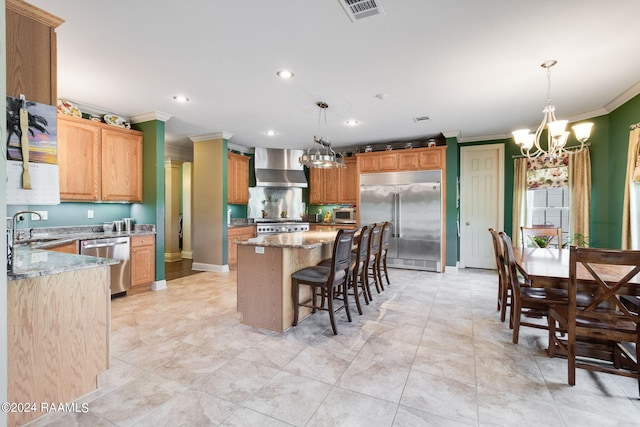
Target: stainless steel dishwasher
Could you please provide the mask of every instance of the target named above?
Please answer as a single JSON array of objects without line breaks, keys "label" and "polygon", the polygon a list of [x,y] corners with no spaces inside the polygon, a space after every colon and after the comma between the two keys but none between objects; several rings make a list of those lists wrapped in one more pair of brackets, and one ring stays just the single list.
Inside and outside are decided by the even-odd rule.
[{"label": "stainless steel dishwasher", "polygon": [[130,237],[114,237],[112,238],[103,238],[88,240],[82,240],[80,243],[80,254],[97,257],[108,258],[119,260],[120,262],[111,266],[110,274],[111,278],[110,288],[112,295],[125,293],[131,287],[130,264]]}]

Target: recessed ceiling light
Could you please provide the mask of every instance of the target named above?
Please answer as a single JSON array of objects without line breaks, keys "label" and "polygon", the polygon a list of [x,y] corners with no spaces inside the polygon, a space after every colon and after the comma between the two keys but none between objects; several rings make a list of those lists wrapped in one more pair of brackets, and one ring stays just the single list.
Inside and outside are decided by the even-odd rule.
[{"label": "recessed ceiling light", "polygon": [[295,74],[291,71],[287,70],[281,70],[276,73],[280,78],[287,79],[292,78],[294,75]]},{"label": "recessed ceiling light", "polygon": [[355,126],[359,124],[360,123],[356,120],[349,120],[345,122],[346,125],[351,126]]},{"label": "recessed ceiling light", "polygon": [[278,133],[274,130],[269,130],[265,131],[265,134],[269,136],[273,136],[277,134]]},{"label": "recessed ceiling light", "polygon": [[173,99],[178,102],[183,103],[190,101],[188,100],[190,99],[185,96],[181,95],[176,95],[178,96],[174,96]]}]

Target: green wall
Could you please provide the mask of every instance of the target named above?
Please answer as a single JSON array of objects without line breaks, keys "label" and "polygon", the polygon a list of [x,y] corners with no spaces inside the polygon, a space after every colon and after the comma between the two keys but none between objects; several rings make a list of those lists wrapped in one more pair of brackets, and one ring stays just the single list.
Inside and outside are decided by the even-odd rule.
[{"label": "green wall", "polygon": [[[592,177],[592,191],[590,233],[589,239],[591,247],[617,248],[621,246],[622,215],[629,132],[630,125],[640,122],[640,94],[609,114],[589,119],[594,125],[589,141],[591,157]],[[520,151],[511,138],[456,144],[456,138],[447,139],[447,145],[456,146],[456,163],[459,158],[459,147],[465,146],[500,143],[504,143],[505,149],[504,168],[505,172],[504,181],[505,186],[504,203],[504,229],[510,234],[512,230],[513,182],[514,156],[520,155]],[[447,154],[447,265],[455,265],[451,257],[450,247],[459,244],[459,239],[452,240],[456,234],[451,224],[455,219],[456,211],[449,208],[451,199],[455,198],[456,193],[451,183],[459,176],[459,165],[456,164],[456,177],[450,177],[449,148]],[[568,146],[578,145],[577,141],[571,137]],[[459,260],[459,250],[456,255]]]},{"label": "green wall", "polygon": [[155,273],[156,281],[165,280],[164,254],[165,250],[165,169],[164,165],[165,123],[159,120],[151,120],[146,122],[135,124],[134,128],[144,133],[143,142],[143,204],[132,205],[131,216],[136,218],[137,222],[156,225],[155,258]]}]

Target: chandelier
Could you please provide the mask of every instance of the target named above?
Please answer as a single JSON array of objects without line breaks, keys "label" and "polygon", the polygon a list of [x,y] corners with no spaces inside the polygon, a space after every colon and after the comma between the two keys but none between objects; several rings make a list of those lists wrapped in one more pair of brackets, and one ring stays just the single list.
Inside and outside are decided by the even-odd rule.
[{"label": "chandelier", "polygon": [[[541,156],[545,158],[556,158],[563,153],[567,153],[569,149],[577,148],[577,151],[584,149],[584,144],[589,138],[593,123],[583,123],[572,126],[576,139],[580,142],[580,146],[565,148],[570,132],[566,131],[568,120],[557,120],[555,116],[555,106],[551,105],[551,76],[550,78],[551,68],[558,62],[555,60],[549,60],[540,65],[547,70],[547,103],[543,111],[543,118],[541,123],[535,133],[529,133],[529,129],[521,129],[512,132],[516,144],[520,147],[522,155],[528,158],[536,158]],[[546,126],[548,128],[546,150],[542,145],[540,141],[541,135]]]},{"label": "chandelier", "polygon": [[[342,155],[337,153],[332,149],[331,144],[326,138],[321,135],[314,135],[314,146],[306,151],[299,159],[300,164],[312,168],[341,168],[345,167],[344,158]],[[324,124],[325,134],[327,128],[326,111],[328,104],[321,101],[315,104],[319,107],[318,128],[319,134],[322,118],[324,118]]]}]

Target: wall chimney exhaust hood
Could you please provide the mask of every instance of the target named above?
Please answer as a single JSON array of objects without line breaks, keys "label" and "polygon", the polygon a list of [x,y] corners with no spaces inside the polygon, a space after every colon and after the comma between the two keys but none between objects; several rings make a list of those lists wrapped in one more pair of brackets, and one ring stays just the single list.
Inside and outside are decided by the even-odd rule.
[{"label": "wall chimney exhaust hood", "polygon": [[256,187],[294,187],[307,188],[308,184],[304,172],[303,166],[299,162],[299,158],[303,155],[304,150],[273,149],[268,148],[256,147],[254,161],[255,167]]}]

